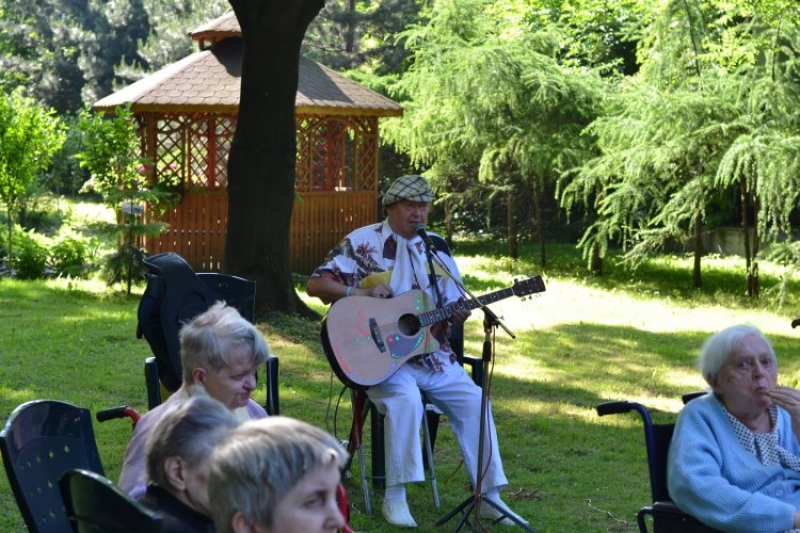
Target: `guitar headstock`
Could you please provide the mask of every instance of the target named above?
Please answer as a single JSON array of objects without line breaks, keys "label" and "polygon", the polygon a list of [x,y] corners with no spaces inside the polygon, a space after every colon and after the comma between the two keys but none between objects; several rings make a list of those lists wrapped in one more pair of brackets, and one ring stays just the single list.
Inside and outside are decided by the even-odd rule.
[{"label": "guitar headstock", "polygon": [[540,293],[545,291],[545,285],[541,276],[537,275],[520,281],[516,279],[512,287],[512,291],[515,296],[522,297],[533,294]]}]

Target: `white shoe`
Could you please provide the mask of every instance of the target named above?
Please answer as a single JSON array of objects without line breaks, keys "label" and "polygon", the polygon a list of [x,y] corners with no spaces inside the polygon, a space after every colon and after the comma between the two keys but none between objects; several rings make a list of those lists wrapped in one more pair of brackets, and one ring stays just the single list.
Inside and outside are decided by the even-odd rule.
[{"label": "white shoe", "polygon": [[397,499],[385,500],[382,507],[382,514],[388,523],[399,527],[412,528],[416,528],[417,524],[411,514],[407,503],[405,500]]},{"label": "white shoe", "polygon": [[524,525],[530,524],[526,520],[515,513],[501,500],[490,500],[503,510],[499,510],[490,504],[482,500],[480,504],[479,513],[481,518],[489,519],[494,523],[502,525],[509,525],[513,526],[517,524],[508,517],[512,517]]}]

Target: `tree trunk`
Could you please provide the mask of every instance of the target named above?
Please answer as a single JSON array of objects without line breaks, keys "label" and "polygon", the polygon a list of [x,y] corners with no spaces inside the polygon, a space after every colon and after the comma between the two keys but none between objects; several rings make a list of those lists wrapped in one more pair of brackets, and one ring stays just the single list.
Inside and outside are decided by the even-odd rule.
[{"label": "tree trunk", "polygon": [[452,206],[453,204],[452,197],[448,196],[445,200],[444,205],[444,218],[445,240],[452,250],[453,244],[453,227]]},{"label": "tree trunk", "polygon": [[740,192],[742,208],[742,219],[743,239],[746,264],[747,280],[746,278],[747,292],[748,296],[754,298],[758,296],[758,267],[754,257],[757,252],[754,248],[755,242],[751,243],[751,224],[748,209],[750,204],[749,199],[749,195],[745,179],[741,177],[740,182]]},{"label": "tree trunk", "polygon": [[325,0],[229,0],[241,27],[244,47],[239,111],[236,129],[232,143],[228,169],[229,213],[224,272],[253,279],[257,282],[256,309],[299,313],[306,316],[317,316],[299,298],[294,288],[291,272],[289,236],[295,190],[296,133],[295,102],[298,84],[300,49],[307,27],[323,7]]},{"label": "tree trunk", "polygon": [[356,4],[356,0],[349,0],[348,7],[348,15],[346,25],[345,52],[347,52],[348,58],[352,63],[353,60],[353,54],[355,50],[356,16],[357,18]]},{"label": "tree trunk", "polygon": [[593,275],[599,276],[603,274],[603,259],[600,253],[600,246],[596,241],[592,246],[591,250],[590,265],[590,270]]},{"label": "tree trunk", "polygon": [[546,266],[546,251],[544,235],[543,206],[542,208],[544,192],[544,179],[536,179],[534,183],[534,202],[536,222],[535,221],[536,227],[537,238],[540,250],[540,266],[545,269]]},{"label": "tree trunk", "polygon": [[698,211],[695,216],[694,233],[694,253],[693,276],[693,284],[694,288],[698,289],[702,288],[701,265],[701,261],[703,253],[702,234],[703,225],[702,212]]},{"label": "tree trunk", "polygon": [[760,240],[758,230],[758,219],[760,212],[760,202],[757,196],[753,200],[752,240],[752,262],[748,270],[748,294],[754,298],[758,298],[760,293],[759,266],[757,257],[760,250]]},{"label": "tree trunk", "polygon": [[519,255],[517,233],[516,200],[517,191],[516,186],[512,182],[507,198],[507,235],[509,250],[509,256],[513,259],[518,259]]}]

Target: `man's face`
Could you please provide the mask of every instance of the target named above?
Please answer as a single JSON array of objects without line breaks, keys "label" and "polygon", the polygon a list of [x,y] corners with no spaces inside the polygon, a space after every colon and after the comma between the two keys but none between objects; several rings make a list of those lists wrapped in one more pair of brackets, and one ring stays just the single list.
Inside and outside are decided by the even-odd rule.
[{"label": "man's face", "polygon": [[407,239],[413,238],[416,234],[415,228],[419,224],[426,224],[431,206],[430,202],[420,202],[405,200],[401,200],[386,207],[389,225],[394,232]]},{"label": "man's face", "polygon": [[251,352],[249,346],[243,344],[234,349],[229,355],[229,363],[218,372],[212,370],[200,369],[195,371],[195,381],[203,385],[208,395],[232,409],[246,406],[251,397],[251,393],[256,387],[256,376],[257,366],[253,365]]}]

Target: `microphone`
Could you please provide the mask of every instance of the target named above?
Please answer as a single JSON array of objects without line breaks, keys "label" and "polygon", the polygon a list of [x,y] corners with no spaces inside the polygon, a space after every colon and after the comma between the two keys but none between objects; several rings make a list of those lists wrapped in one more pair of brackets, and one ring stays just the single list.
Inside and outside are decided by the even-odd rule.
[{"label": "microphone", "polygon": [[423,240],[427,247],[431,251],[435,251],[436,248],[432,240],[426,231],[425,225],[421,223],[417,223],[415,227],[415,231],[418,236]]}]

